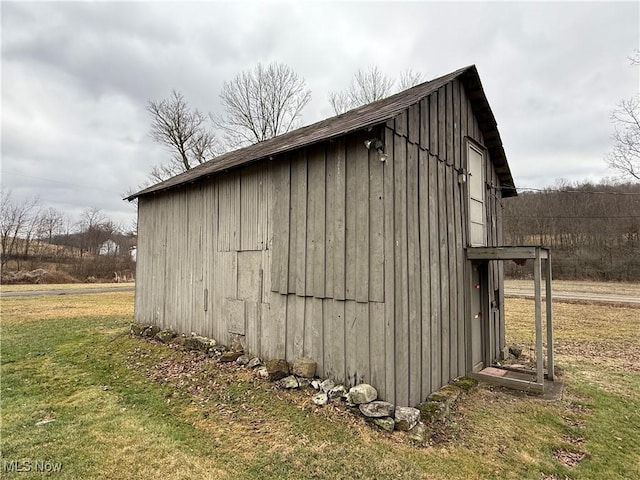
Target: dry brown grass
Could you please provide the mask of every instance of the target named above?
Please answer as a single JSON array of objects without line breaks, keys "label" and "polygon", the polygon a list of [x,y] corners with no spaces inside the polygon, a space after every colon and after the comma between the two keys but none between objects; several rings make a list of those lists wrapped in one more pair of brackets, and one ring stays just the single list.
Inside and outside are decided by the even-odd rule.
[{"label": "dry brown grass", "polygon": [[[612,282],[573,281],[562,280],[553,280],[552,285],[552,291],[560,293],[586,293],[620,295],[638,297],[640,297],[640,284],[636,283]],[[524,290],[533,292],[534,288],[534,284],[533,280],[510,280],[505,280],[505,289]]]},{"label": "dry brown grass", "polygon": [[[559,362],[567,361],[571,363],[581,361],[608,367],[620,371],[640,371],[640,313],[638,308],[589,304],[557,303],[553,305],[554,323],[554,336],[556,357]],[[533,352],[535,347],[534,300],[508,297],[505,302],[507,344],[517,343],[525,346],[525,352]]]},{"label": "dry brown grass", "polygon": [[135,286],[135,282],[125,282],[121,283],[83,283],[61,284],[37,284],[15,285],[0,285],[0,292],[11,292],[34,291],[57,290],[65,290],[69,289],[80,290],[87,290],[99,288],[116,287]]},{"label": "dry brown grass", "polygon": [[77,318],[93,316],[108,316],[133,317],[133,304],[134,292],[114,292],[110,293],[84,294],[80,295],[50,295],[31,297],[27,300],[23,297],[8,297],[0,299],[1,322],[3,326],[15,325],[28,322],[64,318]]}]

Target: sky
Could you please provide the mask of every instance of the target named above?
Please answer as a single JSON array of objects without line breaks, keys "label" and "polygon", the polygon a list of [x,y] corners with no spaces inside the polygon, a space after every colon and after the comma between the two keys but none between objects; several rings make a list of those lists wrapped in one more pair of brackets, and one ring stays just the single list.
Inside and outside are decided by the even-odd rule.
[{"label": "sky", "polygon": [[1,188],[16,200],[38,197],[43,205],[60,209],[76,219],[87,208],[97,208],[127,229],[135,223],[135,205],[121,200],[126,192],[145,184],[149,171],[171,154],[151,140],[147,103],[168,97],[175,88],[192,107],[208,113],[220,113],[219,93],[224,82],[260,63],[283,62],[304,78],[313,95],[300,120],[303,125],[332,116],[328,93],[344,89],[357,69],[375,65],[392,78],[407,69],[421,72],[427,80],[474,63],[495,116],[516,186],[538,188],[552,185],[557,179],[597,181],[614,175],[603,159],[612,146],[611,113],[620,100],[639,94],[639,68],[630,66],[629,58],[640,45],[640,2],[545,2],[245,2],[94,2],[50,2],[34,3],[2,1],[1,6]]}]

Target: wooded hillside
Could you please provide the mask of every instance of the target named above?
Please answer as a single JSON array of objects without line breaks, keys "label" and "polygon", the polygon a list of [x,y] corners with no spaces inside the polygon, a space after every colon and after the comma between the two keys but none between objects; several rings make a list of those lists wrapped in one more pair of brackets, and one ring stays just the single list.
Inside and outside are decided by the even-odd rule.
[{"label": "wooded hillside", "polygon": [[[518,245],[541,244],[552,248],[553,274],[555,278],[630,281],[640,281],[640,183],[584,183],[573,184],[562,182],[553,187],[534,191],[519,192],[519,197],[503,199],[504,211],[504,245]],[[509,262],[505,264],[505,274],[519,278],[531,270]]]}]

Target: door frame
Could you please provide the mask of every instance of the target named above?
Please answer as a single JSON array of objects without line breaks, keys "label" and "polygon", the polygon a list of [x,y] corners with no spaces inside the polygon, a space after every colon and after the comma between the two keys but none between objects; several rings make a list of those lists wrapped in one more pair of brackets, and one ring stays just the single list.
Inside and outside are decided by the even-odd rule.
[{"label": "door frame", "polygon": [[[491,365],[489,342],[491,340],[489,291],[489,270],[487,261],[467,261],[468,278],[466,292],[467,302],[465,328],[466,334],[466,347],[467,373],[472,373]],[[474,364],[473,351],[473,344],[474,340],[473,333],[472,322],[478,320],[473,318],[474,314],[471,304],[471,298],[474,289],[473,280],[473,267],[477,267],[479,276],[480,288],[480,311],[481,315],[480,324],[480,345],[482,362],[480,368],[476,369]]]}]

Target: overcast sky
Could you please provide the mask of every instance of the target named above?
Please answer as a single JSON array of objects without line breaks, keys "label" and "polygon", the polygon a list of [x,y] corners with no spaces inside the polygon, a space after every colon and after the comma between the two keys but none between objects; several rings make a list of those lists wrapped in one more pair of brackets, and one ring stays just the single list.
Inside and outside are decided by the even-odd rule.
[{"label": "overcast sky", "polygon": [[602,160],[611,147],[612,124],[609,117],[617,102],[639,93],[639,70],[629,65],[628,57],[639,47],[640,3],[513,3],[401,2],[191,3],[142,2],[132,3],[26,3],[1,2],[2,54],[2,187],[19,199],[38,195],[43,203],[76,216],[87,207],[97,207],[128,228],[135,216],[135,208],[122,200],[123,193],[144,183],[150,168],[166,159],[169,154],[150,140],[147,101],[165,98],[176,88],[192,106],[206,112],[220,111],[218,96],[223,82],[260,62],[283,61],[305,78],[313,99],[304,112],[303,125],[331,116],[328,92],[346,88],[354,71],[375,63],[391,77],[408,68],[422,72],[428,80],[469,64],[476,64],[499,128],[517,187],[551,186],[557,178],[598,180],[612,174]]}]

